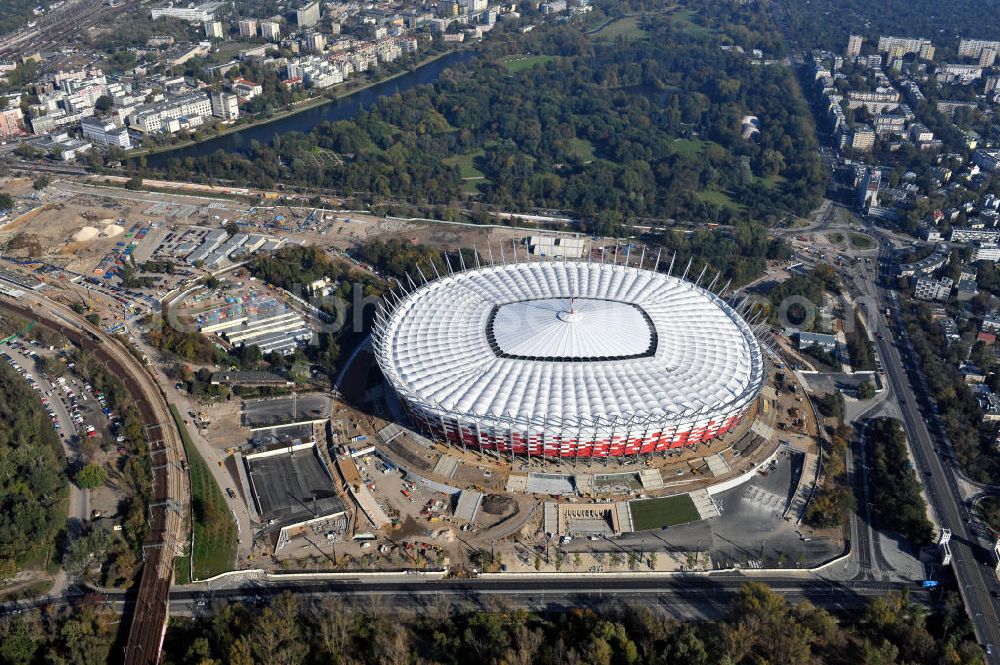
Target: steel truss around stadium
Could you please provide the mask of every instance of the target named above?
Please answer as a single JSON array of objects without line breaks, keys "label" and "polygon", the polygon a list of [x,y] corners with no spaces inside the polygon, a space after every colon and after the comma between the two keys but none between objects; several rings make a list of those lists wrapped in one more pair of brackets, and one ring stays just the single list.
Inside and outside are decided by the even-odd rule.
[{"label": "steel truss around stadium", "polygon": [[645,251],[637,261],[626,252],[609,260],[533,260],[511,242],[512,261],[502,245],[496,260],[491,246],[486,264],[467,267],[461,253],[457,270],[445,254],[440,272],[434,261],[424,270],[389,292],[377,314],[373,334],[373,351],[384,376],[413,422],[434,437],[476,452],[549,458],[611,458],[658,453],[711,440],[733,430],[755,407],[769,369],[759,312],[747,321],[748,298],[731,305],[724,299],[728,286],[714,292],[718,274],[707,287],[699,286],[709,266],[693,281],[687,280],[690,260],[681,277],[673,276],[674,258],[665,272],[659,272],[660,254],[645,268]]}]

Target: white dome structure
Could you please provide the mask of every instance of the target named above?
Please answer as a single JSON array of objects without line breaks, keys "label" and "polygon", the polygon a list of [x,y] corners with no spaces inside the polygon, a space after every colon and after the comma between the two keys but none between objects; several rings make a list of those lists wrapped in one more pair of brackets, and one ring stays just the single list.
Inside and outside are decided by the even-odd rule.
[{"label": "white dome structure", "polygon": [[372,343],[381,371],[414,421],[431,435],[468,448],[512,454],[553,457],[612,457],[659,452],[712,439],[732,429],[750,411],[763,385],[765,373],[763,353],[748,323],[718,295],[689,281],[658,272],[624,265],[563,261],[495,265],[449,274],[421,286],[379,311]]}]

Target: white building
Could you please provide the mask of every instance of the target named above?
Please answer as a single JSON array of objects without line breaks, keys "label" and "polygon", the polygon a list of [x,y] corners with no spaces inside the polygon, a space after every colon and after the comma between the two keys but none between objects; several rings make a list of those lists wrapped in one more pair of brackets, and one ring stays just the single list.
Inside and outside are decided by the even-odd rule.
[{"label": "white building", "polygon": [[240,100],[248,101],[262,94],[262,86],[254,82],[242,78],[234,79],[233,86],[233,92],[237,95]]},{"label": "white building", "polygon": [[169,6],[151,9],[151,18],[155,20],[163,17],[176,18],[193,22],[204,22],[213,20],[215,11],[225,3],[222,2],[208,2],[195,6]]},{"label": "white building", "polygon": [[238,23],[239,33],[242,38],[254,38],[258,36],[258,24],[257,19],[249,18],[247,19],[241,19]]},{"label": "white building", "polygon": [[299,27],[311,27],[317,24],[320,18],[320,8],[318,0],[304,6],[296,11],[296,22]]},{"label": "white building", "polygon": [[139,107],[127,120],[130,127],[144,133],[153,133],[165,130],[172,133],[182,128],[200,125],[204,118],[212,116],[212,108],[208,93],[201,91],[167,99],[163,101]]},{"label": "white building", "polygon": [[326,37],[321,33],[311,33],[305,36],[305,46],[308,50],[319,53],[325,49],[326,45]]},{"label": "white building", "polygon": [[105,119],[93,117],[81,118],[81,129],[83,137],[95,144],[106,146],[116,146],[127,150],[133,148],[127,129]]},{"label": "white building", "polygon": [[275,21],[262,21],[260,24],[260,31],[262,37],[270,41],[279,41],[281,38],[281,24]]},{"label": "white building", "polygon": [[210,102],[213,116],[226,120],[234,120],[239,118],[238,97],[234,94],[223,91],[219,91],[210,93]]},{"label": "white building", "polygon": [[988,261],[995,262],[1000,261],[1000,247],[997,243],[981,242],[976,242],[973,257],[973,261]]},{"label": "white building", "polygon": [[207,39],[223,39],[224,37],[223,26],[221,21],[212,20],[204,22],[204,30]]},{"label": "white building", "polygon": [[961,39],[957,53],[959,57],[980,58],[984,50],[991,50],[995,52],[1000,52],[1000,41],[994,41],[971,39]]},{"label": "white building", "polygon": [[914,297],[918,299],[931,301],[936,300],[943,300],[947,299],[951,292],[953,285],[953,281],[948,278],[944,278],[937,280],[927,277],[919,277],[916,283],[914,293]]}]

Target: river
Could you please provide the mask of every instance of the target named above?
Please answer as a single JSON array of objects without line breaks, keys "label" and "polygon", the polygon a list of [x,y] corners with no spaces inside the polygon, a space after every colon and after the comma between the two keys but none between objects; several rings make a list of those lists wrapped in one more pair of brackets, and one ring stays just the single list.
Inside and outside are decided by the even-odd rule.
[{"label": "river", "polygon": [[171,158],[200,157],[219,151],[242,153],[247,151],[251,142],[272,143],[275,137],[288,132],[308,132],[323,123],[346,119],[373,105],[379,97],[392,95],[435,80],[448,67],[466,62],[476,56],[476,52],[465,50],[449,53],[417,69],[387,81],[379,83],[349,95],[270,122],[252,126],[181,148],[161,152],[145,156],[149,167],[161,167]]}]

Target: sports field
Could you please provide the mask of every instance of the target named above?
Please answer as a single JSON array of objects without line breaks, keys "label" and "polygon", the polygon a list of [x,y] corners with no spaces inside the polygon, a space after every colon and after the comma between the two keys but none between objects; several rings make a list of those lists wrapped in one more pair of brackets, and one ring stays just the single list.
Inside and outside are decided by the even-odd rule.
[{"label": "sports field", "polygon": [[629,505],[634,530],[639,531],[654,529],[697,521],[700,517],[693,501],[687,493],[668,497],[631,501]]}]

